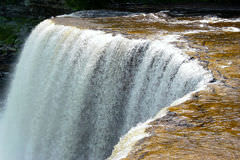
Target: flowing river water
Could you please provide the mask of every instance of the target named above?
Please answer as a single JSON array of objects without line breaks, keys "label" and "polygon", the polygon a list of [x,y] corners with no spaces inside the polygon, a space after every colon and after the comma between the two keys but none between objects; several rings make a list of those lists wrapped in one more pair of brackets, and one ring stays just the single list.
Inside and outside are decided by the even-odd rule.
[{"label": "flowing river water", "polygon": [[124,12],[86,11],[57,17],[43,21],[34,30],[26,42],[19,60],[0,122],[0,159],[9,160],[47,160],[124,159],[239,159],[240,147],[240,128],[239,124],[240,102],[240,52],[240,18],[220,18],[215,16],[173,17],[167,15],[168,11],[146,14],[142,13],[136,14]]}]

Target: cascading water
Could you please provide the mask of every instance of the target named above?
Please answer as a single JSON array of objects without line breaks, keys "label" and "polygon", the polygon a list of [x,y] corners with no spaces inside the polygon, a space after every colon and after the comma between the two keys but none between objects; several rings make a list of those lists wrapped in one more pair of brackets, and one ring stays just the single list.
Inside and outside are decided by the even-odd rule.
[{"label": "cascading water", "polygon": [[126,134],[128,130],[139,122],[143,122],[152,117],[162,108],[169,105],[175,100],[196,89],[209,80],[209,73],[199,66],[196,61],[190,59],[175,48],[163,41],[137,40],[125,38],[119,35],[115,36],[100,31],[82,30],[72,27],[52,24],[51,20],[46,20],[35,28],[26,42],[13,80],[6,104],[5,111],[0,123],[0,160],[92,160],[105,159],[110,155],[114,145],[119,141],[119,137]]}]

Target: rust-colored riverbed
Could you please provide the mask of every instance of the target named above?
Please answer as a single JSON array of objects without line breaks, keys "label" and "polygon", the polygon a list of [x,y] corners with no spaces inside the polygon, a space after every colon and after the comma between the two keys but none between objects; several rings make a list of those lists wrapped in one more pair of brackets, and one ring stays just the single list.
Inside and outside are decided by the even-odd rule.
[{"label": "rust-colored riverbed", "polygon": [[210,159],[218,160],[240,159],[240,19],[225,19],[211,16],[185,17],[169,17],[163,11],[155,14],[141,14],[133,16],[96,18],[81,18],[63,17],[51,19],[57,24],[74,26],[83,29],[95,29],[118,34],[120,33],[130,38],[137,38],[160,39],[165,36],[174,37],[171,43],[184,50],[186,54],[195,59],[198,59],[203,67],[211,71],[215,79],[210,83],[206,89],[195,93],[190,100],[176,106],[170,107],[168,113],[165,117],[154,120],[146,131],[151,135],[139,141],[124,160],[143,159]]}]

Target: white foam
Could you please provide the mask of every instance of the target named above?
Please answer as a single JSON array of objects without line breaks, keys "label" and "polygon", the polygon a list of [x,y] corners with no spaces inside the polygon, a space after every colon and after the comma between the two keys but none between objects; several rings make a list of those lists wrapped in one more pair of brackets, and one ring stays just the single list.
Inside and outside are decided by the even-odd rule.
[{"label": "white foam", "polygon": [[240,28],[234,27],[223,27],[222,30],[226,32],[240,32]]},{"label": "white foam", "polygon": [[[92,160],[103,159],[110,155],[113,147],[121,136],[127,133],[131,129],[129,133],[121,139],[119,146],[115,147],[117,151],[114,157],[125,157],[138,140],[149,135],[144,131],[152,117],[165,115],[166,110],[159,111],[166,106],[170,106],[173,101],[204,85],[203,81],[207,81],[210,74],[192,60],[180,50],[169,44],[177,39],[176,35],[166,36],[161,40],[127,39],[120,35],[114,36],[101,31],[81,30],[75,27],[56,25],[49,19],[39,24],[33,31],[24,46],[11,87],[6,104],[6,108],[0,126],[0,159],[7,160],[58,160],[87,159]],[[126,148],[124,141],[129,141]]]}]

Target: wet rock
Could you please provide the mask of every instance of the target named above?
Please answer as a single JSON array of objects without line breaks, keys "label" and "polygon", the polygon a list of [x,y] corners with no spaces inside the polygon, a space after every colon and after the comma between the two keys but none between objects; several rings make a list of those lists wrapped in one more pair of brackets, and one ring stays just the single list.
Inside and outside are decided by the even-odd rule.
[{"label": "wet rock", "polygon": [[209,83],[213,83],[217,81],[218,80],[214,78],[210,81],[209,82]]}]

